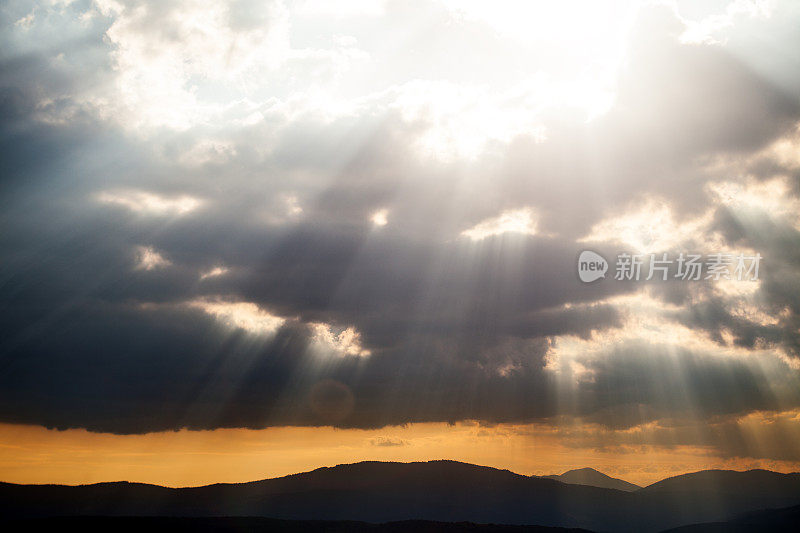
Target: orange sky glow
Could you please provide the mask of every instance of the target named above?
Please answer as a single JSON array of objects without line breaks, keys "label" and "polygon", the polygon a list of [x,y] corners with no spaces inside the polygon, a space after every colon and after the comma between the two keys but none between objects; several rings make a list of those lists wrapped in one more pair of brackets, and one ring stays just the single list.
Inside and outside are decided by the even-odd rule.
[{"label": "orange sky glow", "polygon": [[798,462],[721,457],[712,450],[693,446],[663,447],[648,445],[607,448],[567,446],[553,431],[528,425],[499,425],[490,427],[464,422],[455,424],[431,423],[390,427],[374,430],[286,427],[259,430],[231,429],[196,431],[159,432],[140,435],[116,435],[75,430],[57,431],[38,426],[0,424],[0,480],[7,482],[77,484],[122,480],[151,483],[175,487],[227,482],[241,482],[285,475],[325,466],[368,460],[395,461],[422,461],[443,458],[508,469],[518,473],[542,475],[588,466],[641,485],[645,485],[673,475],[710,468],[747,469],[760,467],[785,472],[800,470]]}]

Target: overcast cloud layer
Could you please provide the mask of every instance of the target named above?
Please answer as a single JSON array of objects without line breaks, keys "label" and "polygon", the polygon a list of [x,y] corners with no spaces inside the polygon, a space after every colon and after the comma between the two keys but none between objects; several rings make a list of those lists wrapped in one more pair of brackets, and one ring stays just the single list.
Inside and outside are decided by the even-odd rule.
[{"label": "overcast cloud layer", "polygon": [[[793,2],[644,5],[622,2],[568,6],[549,15],[563,22],[557,34],[534,16],[514,16],[515,4],[489,8],[452,2],[286,2],[153,1],[7,1],[0,9],[0,151],[3,157],[0,187],[0,421],[118,433],[282,425],[368,427],[424,421],[551,422],[582,420],[608,433],[655,421],[673,429],[654,435],[657,442],[726,445],[723,439],[680,429],[692,424],[800,409],[800,11]],[[759,252],[764,258],[758,282],[579,282],[575,257],[587,247],[613,257],[618,252]],[[786,444],[772,456],[800,460],[800,448]],[[729,439],[729,454],[754,454],[741,439]],[[797,431],[798,420],[781,420],[781,432]]]}]

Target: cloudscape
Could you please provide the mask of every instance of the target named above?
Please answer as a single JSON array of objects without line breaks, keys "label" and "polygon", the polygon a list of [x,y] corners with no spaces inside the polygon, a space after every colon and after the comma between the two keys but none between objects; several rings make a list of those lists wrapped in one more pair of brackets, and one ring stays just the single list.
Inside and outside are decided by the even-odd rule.
[{"label": "cloudscape", "polygon": [[492,2],[437,0],[257,1],[11,0],[0,5],[0,218],[0,480],[17,483],[79,483],[126,480],[176,486],[248,481],[363,460],[410,461],[452,459],[542,476],[590,466],[643,486],[675,474],[714,468],[800,471],[800,5],[789,0]]}]

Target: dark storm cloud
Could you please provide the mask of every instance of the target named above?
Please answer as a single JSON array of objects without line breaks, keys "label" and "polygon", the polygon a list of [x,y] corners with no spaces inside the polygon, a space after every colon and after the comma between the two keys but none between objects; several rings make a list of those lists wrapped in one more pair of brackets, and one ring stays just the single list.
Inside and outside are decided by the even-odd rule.
[{"label": "dark storm cloud", "polygon": [[[800,232],[789,216],[760,209],[737,210],[726,206],[719,206],[713,213],[710,231],[717,232],[735,249],[751,250],[762,255],[764,266],[759,273],[759,287],[752,298],[743,298],[740,294],[721,291],[708,284],[688,284],[676,282],[655,285],[653,295],[666,302],[680,306],[679,310],[665,311],[666,316],[688,327],[706,332],[714,342],[724,345],[730,342],[739,347],[750,348],[778,347],[791,357],[800,357],[800,322],[797,315],[800,310]],[[752,315],[753,310],[757,311],[757,316]]]},{"label": "dark storm cloud", "polygon": [[[768,365],[781,365],[776,361],[765,362],[763,368],[745,360],[715,356],[702,350],[675,349],[667,346],[640,342],[628,342],[612,350],[604,360],[587,361],[589,371],[595,375],[595,379],[586,384],[578,401],[584,402],[589,418],[604,422],[608,425],[625,427],[661,418],[697,416],[702,419],[714,415],[736,414],[753,410],[775,411],[787,406],[784,401],[796,406],[800,400],[800,394],[795,390],[796,380],[790,377],[777,378]],[[634,421],[622,415],[626,410],[613,408],[622,405],[643,406],[652,411]]]},{"label": "dark storm cloud", "polygon": [[[700,419],[694,417],[661,419],[658,423],[639,426],[633,432],[628,428],[620,430],[601,425],[588,423],[583,425],[566,424],[557,427],[556,433],[564,445],[578,449],[592,448],[622,454],[639,454],[644,446],[656,446],[669,449],[684,447],[699,447],[705,450],[712,450],[722,458],[771,459],[781,461],[800,461],[800,450],[795,443],[800,428],[794,411],[772,414],[756,413],[747,417],[719,415]],[[631,409],[631,420],[642,420],[641,410]]]},{"label": "dark storm cloud", "polygon": [[[590,342],[597,333],[624,326],[626,316],[612,298],[641,290],[631,283],[581,284],[573,270],[582,237],[603,217],[617,214],[642,195],[663,196],[676,211],[695,212],[709,205],[704,170],[696,161],[719,153],[750,154],[787,132],[800,116],[799,103],[719,46],[681,45],[672,36],[681,25],[669,11],[654,9],[641,15],[613,109],[592,121],[567,108],[543,116],[548,138],[541,143],[523,135],[462,159],[442,160],[420,155],[416,142],[436,121],[430,117],[410,119],[391,100],[400,89],[374,85],[379,94],[336,116],[259,104],[256,120],[205,120],[186,128],[130,126],[136,120],[109,104],[120,67],[111,58],[125,48],[104,35],[114,16],[94,16],[78,38],[27,54],[10,47],[2,57],[3,228],[0,238],[0,420],[127,433],[181,428],[258,427],[287,424],[370,427],[419,421],[526,421],[564,414],[591,418],[614,428],[690,411],[711,416],[798,405],[790,370],[785,384],[773,380],[788,368],[772,357],[763,368],[717,354],[639,345],[601,348],[599,356],[580,359],[591,380],[552,371],[553,336],[573,336]],[[750,350],[760,342],[796,349],[797,231],[791,228],[771,238],[720,211],[716,222],[728,241],[769,249],[770,270],[763,273],[769,312],[792,311],[779,325],[758,325],[732,316],[729,301],[721,298],[690,308],[691,292],[677,286],[654,288],[667,301],[684,307],[666,318],[709,333],[720,345],[730,329],[737,345]],[[453,69],[452,80],[466,83],[491,60],[469,56],[476,69],[455,69],[451,52],[479,39],[486,55],[507,55],[507,46],[479,25],[462,22],[425,36],[419,47],[432,50],[427,60],[408,59],[382,81],[392,84]],[[200,298],[252,303],[287,320],[271,338],[228,327],[190,303]],[[474,242],[460,233],[504,210],[530,206],[541,218],[539,235],[502,234]],[[314,353],[315,323],[325,323],[335,332],[354,326],[370,356]],[[139,212],[121,203],[98,201],[100,193],[128,200],[141,191],[161,199],[184,195],[197,199],[199,207],[184,214]],[[121,29],[169,45],[184,35],[152,27],[181,9],[172,3]],[[139,247],[149,247],[171,264],[162,268],[137,268]],[[291,93],[304,71],[292,61],[275,90]],[[368,217],[380,208],[388,209],[388,225],[374,228]],[[3,11],[4,29],[11,35],[14,22],[28,13]],[[213,146],[209,160],[192,154],[205,141]],[[201,274],[222,264],[229,272],[202,280]],[[444,14],[433,9],[428,21],[437,29]],[[331,66],[315,55],[313,73]],[[51,61],[60,52],[75,71]],[[279,10],[262,22],[280,25]],[[599,250],[612,257],[613,245],[601,242]],[[246,23],[235,10],[231,28]],[[77,15],[86,5],[59,8]]]}]

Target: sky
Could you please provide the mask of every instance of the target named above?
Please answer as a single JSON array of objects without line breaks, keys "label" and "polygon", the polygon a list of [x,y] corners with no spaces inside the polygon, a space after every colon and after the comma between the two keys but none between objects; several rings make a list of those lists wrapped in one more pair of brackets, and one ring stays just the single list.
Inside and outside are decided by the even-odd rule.
[{"label": "sky", "polygon": [[[125,479],[177,486],[256,479],[360,460],[457,459],[535,475],[588,466],[643,484],[677,473],[715,467],[800,471],[800,5],[790,1],[387,1],[9,0],[0,11],[0,481],[79,483]],[[683,279],[676,257],[760,258],[758,273],[712,275]],[[582,282],[577,258],[588,249],[608,262],[605,278]],[[642,258],[641,279],[620,275],[620,257]],[[672,261],[662,277],[656,259]]]}]

